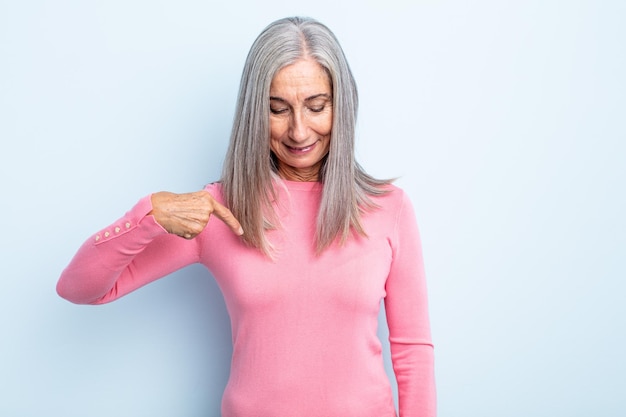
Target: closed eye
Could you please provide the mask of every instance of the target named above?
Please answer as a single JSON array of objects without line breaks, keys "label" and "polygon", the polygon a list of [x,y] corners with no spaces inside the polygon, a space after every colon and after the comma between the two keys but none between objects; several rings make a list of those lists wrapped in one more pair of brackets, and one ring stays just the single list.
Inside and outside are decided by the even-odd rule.
[{"label": "closed eye", "polygon": [[283,114],[287,112],[289,110],[286,108],[278,108],[278,109],[270,107],[270,110],[272,114]]}]

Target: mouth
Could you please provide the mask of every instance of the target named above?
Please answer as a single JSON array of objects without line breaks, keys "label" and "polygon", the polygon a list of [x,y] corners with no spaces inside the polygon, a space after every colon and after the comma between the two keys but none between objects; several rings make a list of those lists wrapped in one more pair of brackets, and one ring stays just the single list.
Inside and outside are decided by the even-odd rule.
[{"label": "mouth", "polygon": [[288,149],[290,153],[301,155],[301,154],[305,154],[309,152],[313,149],[314,149],[317,143],[317,142],[305,147],[293,147],[285,144],[284,146]]}]

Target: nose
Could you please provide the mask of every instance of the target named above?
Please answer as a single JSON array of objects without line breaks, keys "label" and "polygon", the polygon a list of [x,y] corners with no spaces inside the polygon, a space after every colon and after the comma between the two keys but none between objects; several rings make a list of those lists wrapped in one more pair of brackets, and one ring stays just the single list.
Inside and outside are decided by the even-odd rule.
[{"label": "nose", "polygon": [[295,142],[299,143],[304,142],[308,139],[309,133],[308,126],[306,122],[305,117],[301,112],[294,112],[291,117],[289,131],[289,137]]}]

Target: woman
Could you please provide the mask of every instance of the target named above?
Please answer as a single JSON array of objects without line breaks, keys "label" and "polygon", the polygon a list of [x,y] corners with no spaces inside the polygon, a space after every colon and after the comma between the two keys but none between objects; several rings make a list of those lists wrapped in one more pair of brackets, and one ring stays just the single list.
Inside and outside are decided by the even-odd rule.
[{"label": "woman", "polygon": [[222,399],[223,417],[268,417],[287,416],[387,417],[396,416],[390,385],[385,373],[376,331],[380,299],[385,300],[394,370],[398,381],[400,417],[435,416],[433,353],[428,320],[425,282],[418,231],[410,202],[400,189],[366,174],[353,158],[357,101],[357,89],[340,45],[328,28],[311,19],[291,18],[276,21],[263,31],[252,46],[244,68],[233,130],[221,181],[207,186],[204,190],[189,194],[157,193],[142,199],[123,217],[85,242],[60,278],[57,289],[61,296],[75,303],[98,304],[109,302],[195,261],[204,264],[215,277],[223,293],[232,324],[233,352],[230,377]]}]

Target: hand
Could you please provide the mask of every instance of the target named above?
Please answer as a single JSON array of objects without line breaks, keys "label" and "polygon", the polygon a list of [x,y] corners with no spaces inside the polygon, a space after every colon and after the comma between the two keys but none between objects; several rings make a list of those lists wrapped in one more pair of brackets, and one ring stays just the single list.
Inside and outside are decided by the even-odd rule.
[{"label": "hand", "polygon": [[238,235],[243,235],[243,230],[240,224],[229,209],[217,202],[208,191],[198,191],[193,193],[179,194],[168,192],[160,192],[153,194],[151,198],[153,209],[150,213],[161,226],[170,233],[190,240],[201,233],[213,213]]}]

